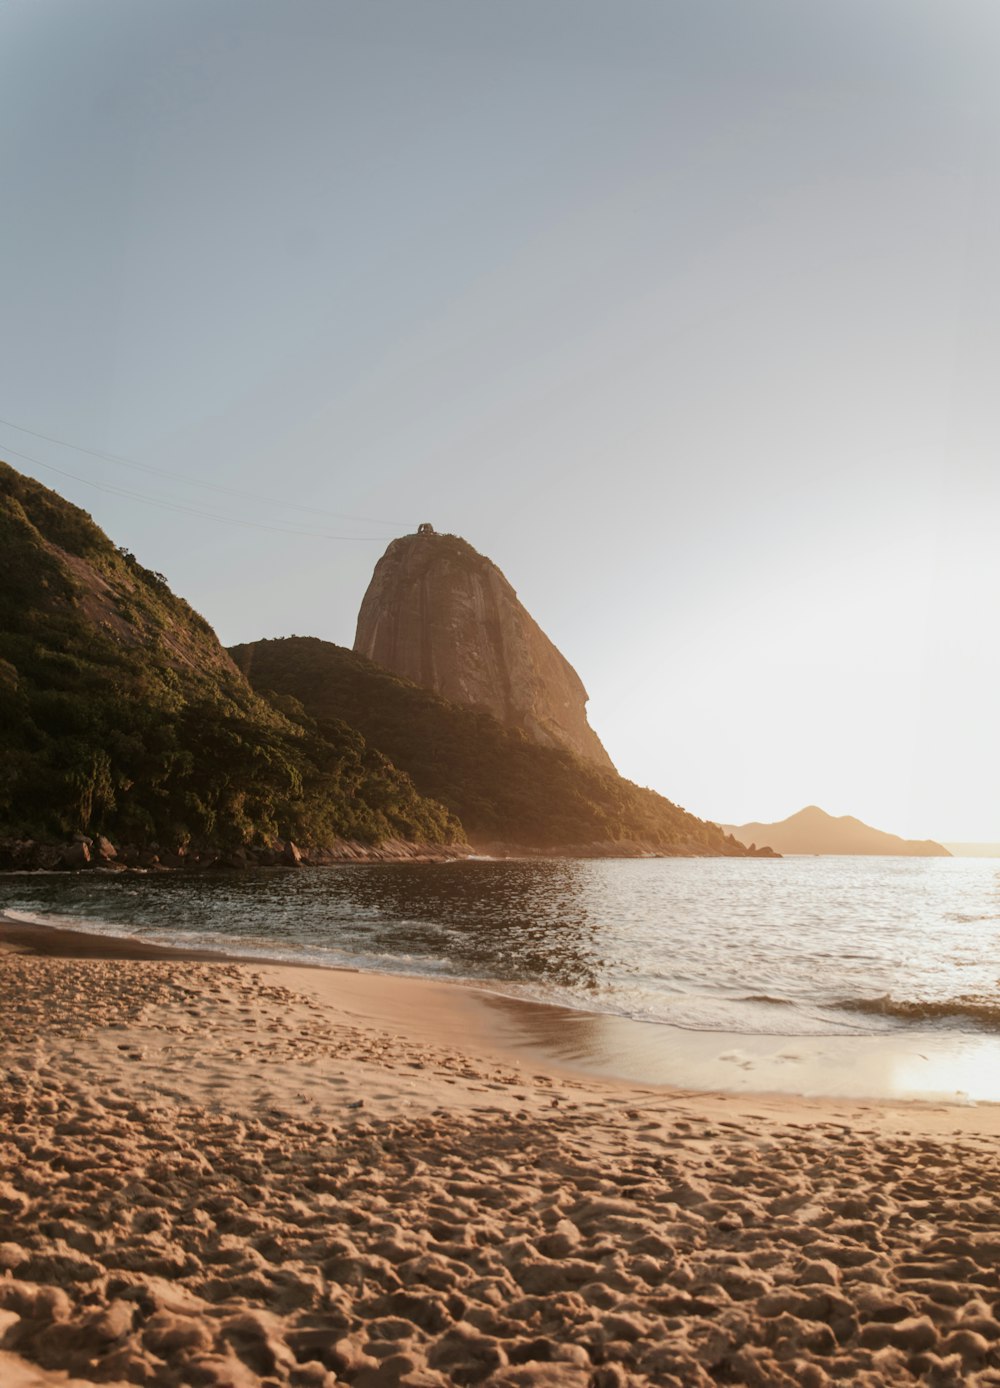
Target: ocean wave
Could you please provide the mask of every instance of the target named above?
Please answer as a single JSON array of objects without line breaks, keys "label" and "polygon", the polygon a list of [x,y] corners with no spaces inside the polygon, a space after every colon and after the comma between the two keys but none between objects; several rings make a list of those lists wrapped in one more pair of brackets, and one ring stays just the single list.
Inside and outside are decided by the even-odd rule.
[{"label": "ocean wave", "polygon": [[0,911],[0,918],[20,924],[35,925],[88,934],[97,934],[129,938],[137,932],[128,930],[124,925],[110,922],[97,918],[92,919],[84,917],[59,914],[51,911],[35,911],[2,907]]},{"label": "ocean wave", "polygon": [[888,994],[874,998],[846,999],[834,1004],[839,1009],[915,1023],[928,1022],[975,1022],[977,1029],[1000,1032],[1000,1001],[973,995],[967,995],[944,999],[897,999]]}]

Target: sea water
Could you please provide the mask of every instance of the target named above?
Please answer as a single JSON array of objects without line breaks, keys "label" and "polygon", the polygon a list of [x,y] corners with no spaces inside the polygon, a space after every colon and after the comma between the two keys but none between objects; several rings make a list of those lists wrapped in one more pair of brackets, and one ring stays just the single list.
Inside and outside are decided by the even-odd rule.
[{"label": "sea water", "polygon": [[820,1037],[923,1033],[954,1035],[1000,1034],[1000,860],[788,856],[779,860],[708,859],[471,861],[358,865],[213,874],[14,874],[0,877],[0,910],[26,919],[289,962],[323,964],[484,984],[499,994],[686,1029],[751,1036]]}]

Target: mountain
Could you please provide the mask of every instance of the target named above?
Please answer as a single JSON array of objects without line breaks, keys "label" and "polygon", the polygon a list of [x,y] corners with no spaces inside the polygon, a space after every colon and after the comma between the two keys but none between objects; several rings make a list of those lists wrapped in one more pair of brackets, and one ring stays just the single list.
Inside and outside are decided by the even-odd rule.
[{"label": "mountain", "polygon": [[722,826],[743,844],[766,843],[782,854],[880,855],[893,856],[950,856],[947,849],[936,842],[907,840],[871,827],[851,816],[834,817],[815,806],[809,806],[782,821],[772,824],[750,823],[739,826]]},{"label": "mountain", "polygon": [[577,673],[531,617],[498,567],[458,536],[435,533],[429,525],[422,525],[418,532],[392,541],[377,565],[359,612],[354,650],[387,669],[457,704],[486,710],[507,728],[520,730],[538,745],[566,748],[607,771],[615,768],[586,716],[587,693]]},{"label": "mountain", "polygon": [[331,853],[348,842],[373,846],[390,840],[440,845],[462,839],[461,828],[441,805],[428,800],[355,730],[330,720],[321,734],[292,702],[276,708],[252,689],[203,618],[170,591],[165,579],[113,545],[87,514],[41,485],[0,462],[0,841],[0,862],[29,862],[22,841],[63,842],[76,835],[78,861],[81,841],[103,835],[127,860],[141,854],[167,858],[274,848],[291,840]]},{"label": "mountain", "polygon": [[[565,746],[552,713],[543,727],[544,688],[535,687],[533,731],[504,725],[481,707],[452,703],[347,650],[305,637],[256,643],[226,652],[207,623],[131,554],[114,546],[87,514],[0,462],[0,866],[82,865],[89,859],[167,866],[289,861],[298,842],[315,862],[365,853],[382,856],[466,846],[461,818],[478,839],[552,852],[639,853],[746,856],[748,850],[718,829]],[[535,671],[560,658],[524,614],[522,639],[534,641]],[[565,689],[576,688],[580,726],[586,729],[583,688],[564,661]],[[493,622],[497,608],[484,608],[484,620]],[[562,728],[574,722],[564,707]]]},{"label": "mountain", "polygon": [[230,649],[235,662],[257,689],[296,699],[323,732],[329,719],[346,721],[410,775],[420,792],[442,802],[462,823],[471,841],[480,847],[572,853],[747,856],[747,850],[713,824],[699,820],[649,789],[644,789],[558,745],[540,745],[519,728],[504,727],[491,713],[448,701],[342,647],[313,638],[293,637],[245,644]]}]

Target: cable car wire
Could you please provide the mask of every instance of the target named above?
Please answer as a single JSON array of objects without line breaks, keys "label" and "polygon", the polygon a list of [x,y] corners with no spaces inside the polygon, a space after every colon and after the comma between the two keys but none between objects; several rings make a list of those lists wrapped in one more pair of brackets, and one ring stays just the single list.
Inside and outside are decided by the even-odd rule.
[{"label": "cable car wire", "polygon": [[99,451],[18,424],[0,416],[0,424],[31,436],[107,462],[222,494],[231,495],[246,501],[272,506],[280,506],[314,515],[321,515],[398,529],[404,523],[338,512],[286,500],[258,495],[219,483],[214,483],[140,462],[123,456]]},{"label": "cable car wire", "polygon": [[340,535],[283,526],[207,511],[178,502],[150,496],[111,484],[98,482],[54,466],[15,449],[6,448],[7,453],[61,476],[94,488],[107,494],[137,501],[150,506],[176,513],[191,515],[225,524],[266,531],[325,540],[385,543],[385,536],[362,536]]}]

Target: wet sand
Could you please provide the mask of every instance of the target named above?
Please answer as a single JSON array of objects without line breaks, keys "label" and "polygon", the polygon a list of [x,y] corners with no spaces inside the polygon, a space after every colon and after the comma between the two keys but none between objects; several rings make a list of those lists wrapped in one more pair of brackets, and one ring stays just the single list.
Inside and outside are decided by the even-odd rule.
[{"label": "wet sand", "polygon": [[[634,1083],[652,1083],[687,1090],[749,1094],[771,1093],[830,1099],[917,1100],[951,1104],[1000,1103],[1000,1035],[910,1028],[873,1035],[861,1018],[858,1035],[729,1034],[713,1030],[696,1030],[542,1003],[493,991],[489,987],[383,974],[359,974],[356,969],[304,964],[285,966],[335,979],[347,973],[358,977],[355,995],[390,1000],[379,1016],[387,1027],[426,1012],[461,1045],[474,1035],[481,1047],[518,1054],[523,1060],[573,1073]],[[91,934],[81,930],[25,922],[0,914],[0,950],[24,951],[49,957],[139,960],[195,959],[225,962],[242,957],[235,953],[162,945],[137,937]],[[246,956],[243,961],[259,967],[275,967],[268,961]]]},{"label": "wet sand", "polygon": [[130,937],[119,937],[20,921],[0,914],[0,953],[27,953],[51,958],[148,960],[153,959],[227,959],[232,956],[219,952],[175,949]]},{"label": "wet sand", "polygon": [[540,1009],[433,982],[206,958],[67,931],[0,927],[0,1383],[92,1382],[167,1385],[489,1385],[762,1384],[1000,1383],[1000,1110],[993,1106],[881,1103],[687,1091],[596,1076],[536,1045]]}]

